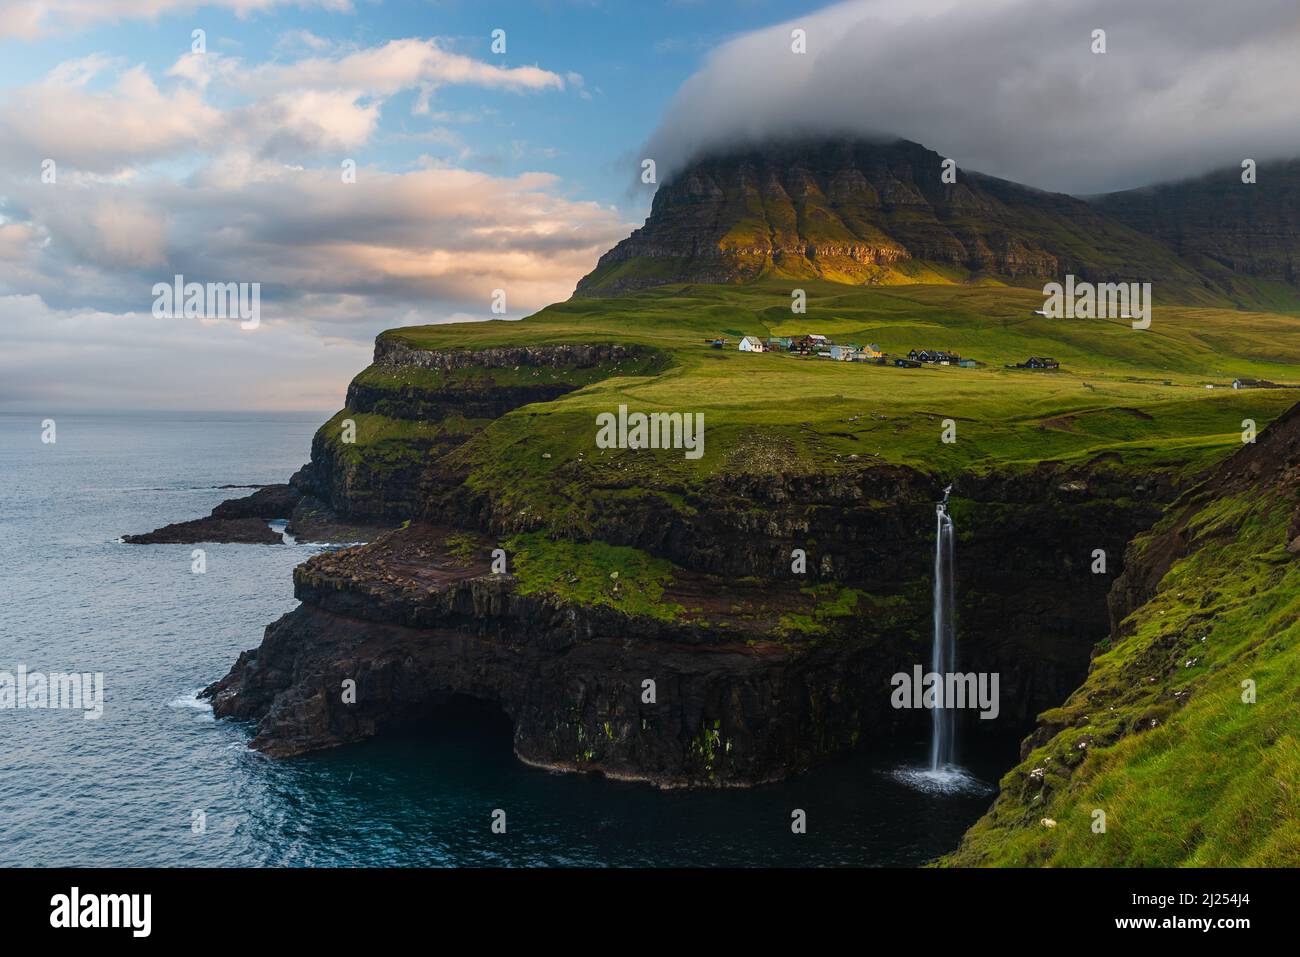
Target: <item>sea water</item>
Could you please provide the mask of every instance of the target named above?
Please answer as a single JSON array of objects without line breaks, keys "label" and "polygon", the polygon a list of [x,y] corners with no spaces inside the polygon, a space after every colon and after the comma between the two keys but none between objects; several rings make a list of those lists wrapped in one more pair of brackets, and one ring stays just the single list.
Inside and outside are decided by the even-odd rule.
[{"label": "sea water", "polygon": [[[216,720],[194,692],[224,675],[242,650],[259,645],[265,625],[294,608],[291,569],[318,550],[319,545],[204,545],[206,573],[194,574],[193,545],[125,546],[118,536],[204,515],[220,501],[246,492],[221,486],[282,482],[308,458],[311,435],[327,414],[0,414],[0,671],[104,673],[104,714],[94,721],[73,710],[0,710],[0,865],[911,865],[947,852],[988,805],[988,795],[919,793],[889,773],[904,756],[924,748],[923,738],[855,754],[785,783],[747,790],[661,792],[647,786],[531,769],[512,757],[509,722],[494,712],[465,713],[411,733],[288,760],[271,760],[247,747],[253,731],[246,723]],[[1012,745],[963,760],[990,781],[1015,759]],[[42,419],[56,419],[56,443],[41,443]],[[492,811],[507,810],[507,834],[492,833]],[[791,833],[793,811],[806,811],[807,833]]]}]

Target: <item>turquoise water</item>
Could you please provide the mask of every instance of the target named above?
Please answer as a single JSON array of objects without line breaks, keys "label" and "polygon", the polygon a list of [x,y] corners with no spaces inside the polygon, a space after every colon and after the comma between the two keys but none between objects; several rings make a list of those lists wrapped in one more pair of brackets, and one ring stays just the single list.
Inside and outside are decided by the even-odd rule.
[{"label": "turquoise water", "polygon": [[[126,546],[117,537],[204,514],[235,492],[218,486],[282,481],[307,459],[311,435],[325,415],[56,415],[57,444],[41,443],[41,415],[0,414],[0,670],[104,672],[106,692],[103,719],[87,722],[77,711],[0,710],[0,865],[916,865],[949,849],[989,802],[988,796],[928,794],[904,786],[892,773],[901,763],[922,761],[927,746],[922,738],[886,752],[860,753],[787,783],[745,791],[688,793],[530,769],[513,760],[508,725],[490,714],[458,712],[418,732],[287,761],[272,761],[248,749],[249,727],[215,720],[193,693],[226,672],[241,650],[258,645],[265,625],[294,607],[290,570],[316,550],[313,546],[206,545],[207,574],[192,574],[189,545]],[[1015,755],[1011,744],[966,761],[984,780],[994,780]],[[807,812],[808,833],[791,834],[791,811]],[[506,810],[506,834],[492,833],[491,815]],[[203,834],[191,828],[197,810],[204,814]]]}]

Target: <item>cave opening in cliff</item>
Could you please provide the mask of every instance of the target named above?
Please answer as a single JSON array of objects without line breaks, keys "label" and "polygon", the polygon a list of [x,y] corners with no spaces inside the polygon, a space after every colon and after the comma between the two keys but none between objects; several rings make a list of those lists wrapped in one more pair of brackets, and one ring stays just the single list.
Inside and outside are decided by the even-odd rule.
[{"label": "cave opening in cliff", "polygon": [[486,751],[511,751],[515,724],[496,701],[457,693],[440,697],[385,729],[387,733],[438,743],[469,743]]}]

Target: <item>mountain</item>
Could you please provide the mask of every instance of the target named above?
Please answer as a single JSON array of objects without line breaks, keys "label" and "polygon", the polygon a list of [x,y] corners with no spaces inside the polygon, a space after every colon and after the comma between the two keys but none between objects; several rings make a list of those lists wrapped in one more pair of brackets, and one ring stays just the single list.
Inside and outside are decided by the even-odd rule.
[{"label": "mountain", "polygon": [[1256,184],[1242,184],[1240,169],[1226,169],[1196,179],[1107,194],[1093,199],[1097,209],[1106,215],[1164,243],[1198,269],[1219,265],[1239,275],[1296,284],[1300,277],[1300,160],[1259,166]]},{"label": "mountain", "polygon": [[[660,187],[645,225],[604,255],[594,271],[580,281],[575,295],[596,298],[674,282],[739,283],[761,278],[822,279],[855,284],[969,281],[986,277],[1029,286],[1070,273],[1091,281],[1141,281],[1177,286],[1180,302],[1250,300],[1252,291],[1227,264],[1206,254],[1188,262],[1164,236],[1143,231],[1150,217],[1112,215],[1108,204],[1042,191],[975,172],[957,169],[955,183],[942,183],[943,156],[914,142],[827,141],[805,144],[780,143],[703,157]],[[1246,224],[1231,235],[1242,244],[1251,233]],[[1287,272],[1274,266],[1249,275],[1269,276]]]}]

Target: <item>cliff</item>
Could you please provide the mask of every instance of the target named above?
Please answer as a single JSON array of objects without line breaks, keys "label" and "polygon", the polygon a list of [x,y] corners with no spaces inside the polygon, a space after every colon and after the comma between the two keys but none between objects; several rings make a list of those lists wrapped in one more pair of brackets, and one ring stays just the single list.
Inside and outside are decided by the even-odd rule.
[{"label": "cliff", "polygon": [[[597,268],[577,284],[578,296],[611,296],[670,282],[741,283],[763,278],[822,279],[855,284],[966,281],[986,276],[1029,285],[1072,273],[1085,280],[1158,282],[1196,300],[1231,290],[1230,274],[1212,260],[1190,265],[1168,243],[1169,235],[1145,232],[1143,217],[1112,217],[1111,206],[1044,192],[967,170],[958,170],[953,184],[941,181],[943,156],[918,144],[902,140],[876,143],[859,140],[780,144],[700,158],[657,189],[647,223],[600,258]],[[1250,224],[1242,221],[1238,239],[1251,235]]]},{"label": "cliff", "polygon": [[[349,743],[420,721],[443,703],[466,697],[498,707],[512,722],[517,756],[547,768],[595,772],[665,787],[750,785],[776,780],[868,742],[924,733],[927,716],[890,707],[890,676],[927,660],[933,504],[942,492],[937,477],[922,469],[861,461],[838,471],[765,471],[706,479],[670,496],[626,482],[599,499],[603,506],[566,526],[563,509],[520,517],[511,488],[475,482],[455,465],[460,451],[518,408],[549,404],[543,397],[665,368],[658,352],[611,346],[428,350],[379,340],[375,365],[352,384],[348,407],[318,434],[312,462],[295,480],[348,516],[376,513],[409,523],[367,545],[322,554],[295,570],[295,594],[303,605],[267,628],[265,639],[207,691],[217,715],[257,721],[253,746],[279,757]],[[1091,549],[1104,546],[1115,558],[1178,489],[1172,475],[1141,475],[1105,461],[958,475],[951,505],[961,534],[958,554],[963,668],[1001,674],[1002,729],[1021,728],[1076,687],[1096,635],[1106,628],[1106,578],[1089,571]],[[345,417],[358,422],[355,451],[333,433]],[[473,424],[439,447],[436,436],[451,420]],[[807,571],[791,568],[795,548],[807,551]],[[355,681],[356,700],[344,700],[344,681]],[[495,549],[504,555],[505,569],[492,570]],[[645,681],[654,682],[655,699],[645,701]]]},{"label": "cliff", "polygon": [[1300,631],[1295,599],[1300,592],[1300,411],[1297,405],[1172,505],[1156,527],[1130,544],[1124,572],[1111,590],[1112,630],[1097,649],[1086,679],[1062,706],[1046,711],[1022,747],[1022,761],[1001,780],[1001,795],[948,861],[954,865],[1177,866],[1293,866],[1300,857],[1300,806],[1295,795],[1300,763],[1294,708],[1300,689]]},{"label": "cliff", "polygon": [[[1128,544],[1236,448],[1244,419],[1265,425],[1295,403],[1291,389],[1227,389],[1235,375],[1288,383],[1300,365],[1300,330],[1289,315],[1183,303],[1216,293],[1167,246],[1108,220],[1091,205],[965,174],[955,190],[938,184],[938,157],[910,144],[859,145],[713,161],[661,190],[651,224],[599,266],[578,297],[523,320],[394,329],[378,338],[374,363],[351,383],[345,407],[316,433],[310,462],[291,479],[295,518],[388,526],[365,545],[316,557],[294,573],[300,603],[208,691],[217,714],[256,722],[254,746],[279,757],[354,742],[429,718],[442,704],[465,697],[498,709],[512,722],[516,754],[532,764],[675,786],[745,786],[778,779],[872,742],[924,734],[928,714],[892,708],[890,676],[928,661],[935,502],[949,484],[956,531],[959,669],[1001,675],[1000,722],[964,716],[964,734],[1037,731],[1025,755],[1050,745],[1053,762],[1013,772],[997,805],[1032,823],[1020,801],[1027,782],[1063,787],[1089,749],[1146,737],[1136,729],[1175,714],[1186,686],[1170,683],[1205,618],[1189,617],[1177,636],[1160,632],[1155,606],[1184,561],[1177,535],[1144,548]],[[1132,279],[1137,265],[1159,271],[1175,288],[1144,332],[1121,320],[1051,320],[1034,313],[1039,294],[994,282],[962,285],[953,279],[1028,277],[1045,268]],[[906,355],[909,348],[943,346],[980,359],[976,368],[902,368],[711,348],[714,337],[797,335],[812,331]],[[670,443],[646,449],[597,441],[597,422],[619,409],[702,416],[706,445],[697,459]],[[1277,501],[1238,493],[1224,513],[1258,531],[1246,574],[1259,595],[1283,565],[1265,527],[1279,522]],[[1090,663],[1118,696],[1100,713],[1079,690]],[[1146,627],[1111,632],[1116,659],[1093,649],[1112,628],[1107,596],[1126,595],[1115,614]],[[1044,374],[1013,367],[1029,355],[1054,355],[1062,366]],[[807,313],[791,314],[788,275],[809,289]],[[919,282],[900,291],[874,282],[880,268]],[[1244,556],[1203,551],[1226,571]],[[972,831],[969,860],[994,852]],[[1121,672],[1132,652],[1137,684]]]},{"label": "cliff", "polygon": [[1141,188],[1095,197],[1095,207],[1102,213],[1162,242],[1190,263],[1219,265],[1239,276],[1259,278],[1295,285],[1300,278],[1300,160],[1261,164],[1254,184],[1243,184],[1241,168],[1226,169],[1183,182]]},{"label": "cliff", "polygon": [[519,407],[552,400],[610,376],[647,374],[663,366],[664,358],[656,349],[607,343],[570,343],[475,349],[429,350],[414,348],[397,336],[381,335],[376,341],[375,362],[349,385],[345,408],[324,425],[313,438],[311,461],[291,479],[292,484],[336,514],[372,521],[398,522],[418,515],[422,509],[422,485],[430,465],[481,432],[485,426]]},{"label": "cliff", "polygon": [[[595,543],[558,543],[527,533],[503,539],[417,522],[365,546],[321,555],[295,570],[295,593],[303,605],[269,627],[260,648],[245,653],[228,676],[208,689],[217,715],[257,720],[253,746],[280,757],[358,740],[417,721],[456,696],[492,703],[512,719],[517,756],[532,764],[673,786],[748,785],[778,779],[865,743],[922,731],[925,717],[889,707],[890,676],[924,661],[928,645],[926,587],[919,568],[899,567],[884,555],[867,567],[842,569],[845,580],[810,586],[793,575],[739,578],[684,567],[653,552]],[[1021,577],[980,574],[1017,534],[1007,515],[1038,525],[1033,506],[1006,502],[997,514],[1006,539],[971,521],[959,571],[968,583],[961,603],[973,636],[963,645],[964,667],[1001,673],[1004,721],[1016,727],[1070,691],[1082,672],[1092,636],[1104,619],[1104,602],[1083,561],[1060,561],[1060,551],[1081,556],[1096,538],[1085,508],[1072,529],[1059,527],[1032,547],[1020,543]],[[752,529],[732,529],[713,543],[720,550],[739,545],[779,563],[789,555],[778,538],[755,539]],[[1115,545],[1149,518],[1149,506],[1117,517],[1112,502],[1105,507]],[[842,525],[861,537],[873,525],[901,524],[891,508]],[[926,535],[915,530],[890,543],[896,554],[925,554]],[[493,547],[503,547],[507,572],[490,571]],[[343,681],[356,681],[356,703],[344,700]],[[644,700],[647,679],[655,683],[655,700]],[[918,502],[902,511],[923,514],[929,503]]]}]

